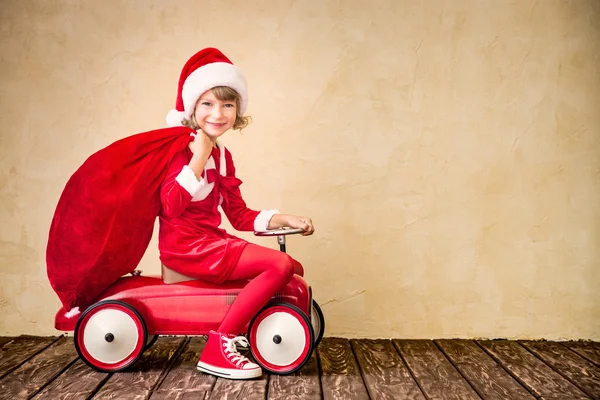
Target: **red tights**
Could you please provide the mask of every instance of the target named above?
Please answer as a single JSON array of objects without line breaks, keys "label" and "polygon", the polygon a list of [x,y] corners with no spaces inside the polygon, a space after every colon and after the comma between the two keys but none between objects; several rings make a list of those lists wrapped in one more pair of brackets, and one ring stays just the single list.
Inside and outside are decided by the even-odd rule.
[{"label": "red tights", "polygon": [[251,319],[268,301],[275,293],[285,287],[295,274],[303,276],[304,272],[301,264],[283,252],[249,243],[242,253],[238,262],[229,279],[234,280],[252,279],[239,294],[219,327],[218,332],[236,334],[242,332]]}]

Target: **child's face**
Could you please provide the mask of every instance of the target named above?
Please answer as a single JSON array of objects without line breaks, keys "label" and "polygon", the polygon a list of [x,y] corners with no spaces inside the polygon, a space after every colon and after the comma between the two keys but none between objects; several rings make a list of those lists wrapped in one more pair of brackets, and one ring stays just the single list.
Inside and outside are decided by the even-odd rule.
[{"label": "child's face", "polygon": [[200,96],[195,109],[195,120],[200,127],[210,138],[215,140],[222,135],[234,125],[236,118],[236,104],[235,100],[227,101],[222,101],[217,99],[212,92],[212,90],[209,90]]}]

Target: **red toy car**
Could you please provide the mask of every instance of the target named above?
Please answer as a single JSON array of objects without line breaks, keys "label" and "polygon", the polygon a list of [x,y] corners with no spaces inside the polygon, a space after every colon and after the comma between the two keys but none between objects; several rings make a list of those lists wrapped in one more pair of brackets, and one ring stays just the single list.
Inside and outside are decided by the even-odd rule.
[{"label": "red toy car", "polygon": [[[103,292],[94,303],[76,318],[66,318],[64,309],[59,310],[55,318],[55,328],[62,331],[74,331],[74,341],[78,355],[90,366],[102,372],[115,372],[123,370],[135,363],[160,335],[206,335],[211,330],[216,330],[238,294],[248,281],[229,282],[222,285],[211,284],[189,278],[170,270],[163,265],[162,276],[142,276],[139,270],[128,276],[120,278]],[[246,330],[254,359],[267,372],[275,374],[288,374],[299,370],[308,360],[323,336],[325,324],[323,315],[319,306],[312,298],[312,290],[301,276],[295,275],[282,292],[276,294],[260,312],[253,317]],[[285,235],[301,233],[302,229],[280,229],[264,232],[254,232],[259,236],[277,236],[281,251],[285,251]]]}]

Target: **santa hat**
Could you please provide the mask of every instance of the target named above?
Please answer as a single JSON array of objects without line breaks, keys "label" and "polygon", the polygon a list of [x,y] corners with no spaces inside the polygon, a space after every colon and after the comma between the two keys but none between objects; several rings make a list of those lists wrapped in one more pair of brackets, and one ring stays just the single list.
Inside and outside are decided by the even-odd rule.
[{"label": "santa hat", "polygon": [[179,81],[175,109],[170,110],[165,120],[168,126],[182,126],[182,119],[189,119],[193,113],[197,101],[202,94],[208,90],[218,86],[226,86],[235,90],[240,96],[240,114],[244,115],[248,104],[248,94],[246,81],[239,68],[235,66],[225,55],[215,48],[206,48],[198,52],[187,61],[182,70]]}]

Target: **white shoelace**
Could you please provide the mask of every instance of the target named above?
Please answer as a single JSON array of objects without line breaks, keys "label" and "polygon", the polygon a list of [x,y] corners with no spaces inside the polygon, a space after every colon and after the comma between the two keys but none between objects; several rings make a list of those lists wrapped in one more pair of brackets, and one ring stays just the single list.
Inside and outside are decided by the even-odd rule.
[{"label": "white shoelace", "polygon": [[243,364],[250,361],[247,357],[241,355],[238,351],[236,347],[236,343],[238,343],[243,347],[249,347],[249,343],[245,336],[238,336],[233,338],[229,338],[225,336],[221,336],[222,340],[224,341],[223,345],[227,357],[231,357],[231,362],[235,363],[238,368]]}]

